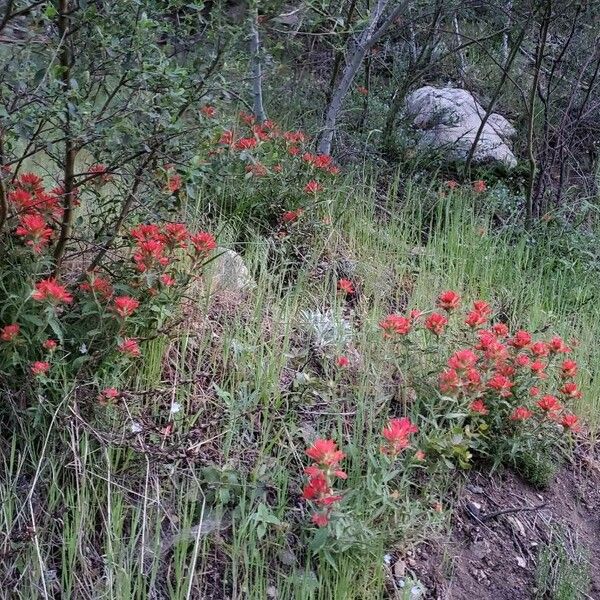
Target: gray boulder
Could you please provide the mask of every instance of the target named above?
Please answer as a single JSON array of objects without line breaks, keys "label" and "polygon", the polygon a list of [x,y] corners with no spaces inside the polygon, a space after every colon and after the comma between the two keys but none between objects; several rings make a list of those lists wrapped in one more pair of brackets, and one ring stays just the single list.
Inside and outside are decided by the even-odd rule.
[{"label": "gray boulder", "polygon": [[242,257],[233,250],[220,247],[215,251],[215,258],[208,264],[207,275],[208,285],[211,292],[221,291],[234,292],[238,293],[252,289],[256,284],[249,271]]},{"label": "gray boulder", "polygon": [[[467,158],[486,111],[475,99],[471,93],[459,88],[437,88],[430,86],[425,86],[414,91],[406,99],[406,113],[416,128],[420,130],[419,144],[421,148],[441,151],[449,161],[463,161]],[[510,146],[510,139],[517,135],[514,127],[500,114],[492,113],[486,122],[479,139],[473,158],[474,163],[499,163],[508,168],[516,167],[517,161]]]}]

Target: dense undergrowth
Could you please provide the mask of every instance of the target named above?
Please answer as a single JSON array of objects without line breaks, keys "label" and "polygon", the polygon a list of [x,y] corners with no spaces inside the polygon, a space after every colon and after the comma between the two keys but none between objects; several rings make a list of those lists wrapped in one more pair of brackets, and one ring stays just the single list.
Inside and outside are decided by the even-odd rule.
[{"label": "dense undergrowth", "polygon": [[[270,225],[255,229],[251,221],[226,213],[227,202],[201,225],[215,232],[219,245],[240,250],[256,284],[244,290],[210,289],[211,263],[219,255],[207,233],[181,249],[171,243],[170,280],[162,279],[166,265],[139,250],[146,235],[156,240],[164,227],[122,233],[123,253],[110,262],[115,293],[102,298],[104,287],[62,278],[74,299],[62,308],[44,304],[44,290],[31,291],[47,269],[18,236],[2,281],[12,300],[2,306],[3,324],[29,314],[14,337],[3,342],[1,524],[2,586],[20,597],[217,598],[378,598],[401,593],[386,575],[385,554],[401,554],[445,525],[463,470],[473,466],[511,466],[534,451],[568,455],[571,436],[562,425],[553,400],[546,400],[545,414],[538,403],[545,394],[580,415],[588,435],[595,436],[598,386],[591,372],[598,359],[599,312],[594,298],[597,275],[580,261],[552,255],[558,239],[548,223],[521,237],[496,225],[491,192],[404,180],[401,203],[392,184],[388,199],[372,196],[375,187],[340,176],[328,191],[309,191],[303,206],[274,204]],[[486,327],[495,322],[503,373],[484,366],[485,337],[469,331]],[[476,363],[488,386],[454,387],[453,376],[438,379],[449,358],[461,381]],[[562,337],[548,363],[548,346],[538,347],[539,357],[525,338],[521,354],[513,333],[526,328],[536,340]],[[335,440],[342,455],[311,453],[318,469],[304,473],[310,461],[305,452],[318,438]],[[564,389],[575,367],[562,378],[530,370],[538,357],[549,372],[570,370],[564,359],[578,360],[577,388]],[[205,206],[187,201],[179,218],[194,232]],[[469,326],[462,323],[469,305],[482,298],[490,304],[476,306]],[[435,305],[440,292],[450,289],[461,295],[461,309],[450,296]],[[467,344],[479,353],[450,358]],[[118,347],[135,338],[140,342],[133,353]],[[49,363],[33,373],[28,373],[34,360]],[[39,347],[51,335],[57,347]],[[542,387],[540,396],[530,396],[530,386]],[[489,387],[494,374],[506,378]]]}]

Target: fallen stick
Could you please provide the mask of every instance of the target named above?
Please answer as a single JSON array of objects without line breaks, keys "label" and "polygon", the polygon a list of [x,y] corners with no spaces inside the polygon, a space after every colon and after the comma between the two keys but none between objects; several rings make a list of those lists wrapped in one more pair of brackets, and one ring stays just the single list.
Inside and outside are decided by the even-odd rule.
[{"label": "fallen stick", "polygon": [[482,521],[486,521],[496,517],[517,512],[521,512],[534,511],[540,510],[546,507],[547,503],[545,502],[539,505],[530,507],[527,506],[511,508],[501,510],[485,515],[480,516],[479,519]]}]

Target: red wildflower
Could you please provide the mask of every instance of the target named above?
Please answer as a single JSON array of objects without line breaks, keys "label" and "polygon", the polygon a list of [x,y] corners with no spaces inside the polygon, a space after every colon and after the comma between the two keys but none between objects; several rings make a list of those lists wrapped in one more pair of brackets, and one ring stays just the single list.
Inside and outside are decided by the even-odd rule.
[{"label": "red wildflower", "polygon": [[20,329],[20,325],[16,323],[12,324],[6,325],[0,330],[0,340],[6,342],[10,342],[14,340],[18,336]]},{"label": "red wildflower", "polygon": [[130,338],[124,338],[117,346],[119,352],[131,357],[137,357],[141,356],[141,352],[137,340]]},{"label": "red wildflower", "polygon": [[544,371],[546,367],[545,363],[539,360],[535,360],[537,361],[532,362],[530,366],[531,372],[540,377],[544,376]]},{"label": "red wildflower", "polygon": [[578,367],[577,363],[573,360],[568,359],[562,362],[561,369],[561,376],[564,378],[568,378],[575,377],[577,373],[577,369]]},{"label": "red wildflower", "polygon": [[315,194],[323,190],[323,188],[320,183],[319,183],[315,180],[311,180],[305,185],[304,190],[305,192],[311,194]]},{"label": "red wildflower", "polygon": [[479,312],[485,315],[489,315],[491,312],[491,308],[488,302],[487,302],[483,300],[475,300],[473,303],[473,308],[472,310]]},{"label": "red wildflower", "polygon": [[448,323],[448,319],[443,315],[439,313],[434,312],[427,317],[424,323],[424,325],[427,329],[433,333],[438,336],[442,334],[445,328]]},{"label": "red wildflower", "polygon": [[484,324],[487,322],[487,315],[478,311],[474,310],[469,312],[465,320],[465,324],[471,328],[475,328]]},{"label": "red wildflower", "polygon": [[439,379],[439,385],[441,393],[456,393],[460,386],[460,380],[457,373],[455,369],[450,369],[441,373]]},{"label": "red wildflower", "polygon": [[278,173],[282,173],[283,171],[283,165],[279,163],[273,166],[273,172]]},{"label": "red wildflower", "polygon": [[304,152],[301,157],[304,162],[311,164],[313,163],[316,157],[315,155],[309,152]]},{"label": "red wildflower", "polygon": [[421,462],[425,461],[426,457],[426,455],[424,451],[420,449],[416,451],[414,457],[417,461]]},{"label": "red wildflower", "polygon": [[217,244],[215,239],[210,233],[206,232],[199,232],[193,235],[192,235],[190,239],[193,246],[197,255],[204,256],[208,255],[211,251],[217,248]]},{"label": "red wildflower", "polygon": [[499,322],[501,323],[494,323],[492,326],[492,333],[498,337],[503,338],[507,336],[509,332],[508,326],[504,323]]},{"label": "red wildflower", "polygon": [[46,222],[42,216],[38,214],[23,214],[19,220],[19,224],[16,229],[16,235],[23,237],[26,244],[32,248],[35,253],[40,253],[48,243],[53,234],[52,229],[48,227]]},{"label": "red wildflower", "polygon": [[247,125],[252,125],[254,124],[256,119],[255,119],[254,115],[241,111],[239,114],[240,119]]},{"label": "red wildflower", "polygon": [[481,382],[481,375],[479,371],[474,368],[470,368],[464,375],[462,381],[463,385],[471,389],[476,389],[480,386]]},{"label": "red wildflower", "polygon": [[446,187],[447,187],[451,190],[452,190],[456,189],[459,185],[459,183],[455,180],[449,180],[445,182]]},{"label": "red wildflower", "polygon": [[521,353],[516,356],[515,361],[516,364],[521,367],[525,367],[529,365],[531,361],[530,357],[527,354]]},{"label": "red wildflower", "polygon": [[548,344],[549,351],[553,353],[566,353],[570,352],[570,349],[559,336],[554,336]]},{"label": "red wildflower", "polygon": [[417,309],[412,309],[410,312],[410,319],[414,321],[415,320],[419,319],[422,315],[423,313],[421,310]]},{"label": "red wildflower", "polygon": [[561,406],[558,400],[555,396],[549,395],[544,395],[541,399],[537,401],[537,405],[542,411],[547,412],[556,412],[560,410]]},{"label": "red wildflower", "polygon": [[560,389],[561,393],[568,397],[573,398],[582,398],[582,392],[578,388],[577,384],[573,382],[566,382]]},{"label": "red wildflower", "polygon": [[337,466],[341,460],[345,459],[345,454],[341,451],[337,449],[337,444],[332,440],[318,438],[310,448],[306,450],[306,454],[316,462],[321,465],[325,466],[329,468]]},{"label": "red wildflower", "polygon": [[106,404],[120,396],[120,392],[114,387],[109,387],[111,388],[106,388],[102,390],[98,398],[101,404]]},{"label": "red wildflower", "polygon": [[43,181],[41,177],[31,172],[25,172],[18,177],[15,184],[26,189],[34,192],[40,189],[42,186]]},{"label": "red wildflower", "polygon": [[174,174],[168,177],[167,184],[167,190],[172,193],[177,192],[181,188],[182,184],[182,177],[178,174]]},{"label": "red wildflower", "polygon": [[406,317],[396,314],[389,315],[379,323],[379,327],[384,330],[384,337],[391,337],[394,335],[405,335],[409,333],[411,328],[411,321]]},{"label": "red wildflower", "polygon": [[204,116],[208,118],[212,118],[216,116],[216,110],[213,106],[207,105],[203,105],[205,106],[201,107],[200,111]]},{"label": "red wildflower", "polygon": [[447,363],[450,368],[459,371],[468,369],[472,367],[476,364],[477,360],[477,356],[472,350],[468,349],[464,349],[456,352],[451,356]]},{"label": "red wildflower", "polygon": [[69,294],[66,288],[60,284],[53,278],[49,278],[35,283],[35,290],[32,295],[32,299],[39,301],[48,301],[54,303],[71,303],[73,300],[73,296]]},{"label": "red wildflower", "polygon": [[108,167],[102,163],[95,163],[88,168],[88,173],[96,176],[97,180],[102,184],[112,181],[112,177],[108,171]]},{"label": "red wildflower", "polygon": [[338,356],[336,363],[338,367],[344,368],[349,366],[350,362],[349,358],[345,356],[340,356],[339,358]]},{"label": "red wildflower", "polygon": [[226,130],[222,132],[220,137],[218,141],[218,144],[225,145],[230,145],[232,144],[234,139],[234,135],[232,131],[230,130]]},{"label": "red wildflower", "polygon": [[137,271],[145,272],[151,269],[156,265],[163,267],[169,264],[169,258],[163,254],[165,249],[165,243],[160,239],[152,239],[138,242],[137,248],[133,255],[133,259],[136,264]]},{"label": "red wildflower", "polygon": [[487,383],[488,387],[497,391],[503,397],[507,397],[511,395],[511,389],[514,384],[509,378],[503,375],[499,374],[495,374]]},{"label": "red wildflower", "polygon": [[48,372],[50,368],[50,364],[45,361],[36,361],[31,364],[30,369],[33,375],[37,376],[42,375]]},{"label": "red wildflower", "polygon": [[334,175],[334,176],[339,174],[341,171],[340,167],[339,167],[335,165],[331,165],[325,169],[329,174]]},{"label": "red wildflower", "polygon": [[311,519],[312,523],[319,527],[324,527],[328,525],[329,521],[329,517],[327,512],[322,512],[324,513],[316,513],[312,515]]},{"label": "red wildflower", "polygon": [[550,351],[548,346],[545,342],[539,341],[532,344],[530,349],[533,354],[540,357],[543,357],[548,355]]},{"label": "red wildflower", "polygon": [[351,295],[355,293],[355,289],[353,284],[350,280],[341,278],[343,279],[339,279],[337,286],[338,290],[342,292],[347,295]]},{"label": "red wildflower", "polygon": [[167,287],[169,287],[173,286],[176,282],[176,281],[172,276],[167,273],[165,273],[161,275],[160,279],[163,285]]},{"label": "red wildflower", "polygon": [[181,223],[167,223],[164,227],[164,234],[163,236],[168,247],[172,249],[179,247],[180,248],[185,248],[187,244],[187,240],[189,236],[189,233],[185,224]]},{"label": "red wildflower", "polygon": [[479,398],[474,400],[470,405],[470,410],[478,414],[485,415],[489,413],[489,410],[484,403],[483,399]]},{"label": "red wildflower", "polygon": [[260,163],[254,163],[246,166],[245,171],[257,177],[263,177],[269,174],[266,167]]},{"label": "red wildflower", "polygon": [[496,373],[497,373],[509,378],[515,375],[515,368],[511,364],[502,362],[496,365]]},{"label": "red wildflower", "polygon": [[511,415],[510,419],[514,421],[523,421],[528,420],[533,415],[532,411],[525,407],[521,406],[516,408]]},{"label": "red wildflower", "polygon": [[473,190],[477,193],[482,193],[486,191],[487,187],[485,181],[481,180],[477,180],[473,182],[472,186]]},{"label": "red wildflower", "polygon": [[132,315],[139,306],[139,301],[129,296],[119,296],[114,298],[113,305],[113,309],[115,313],[119,316],[124,319]]},{"label": "red wildflower", "polygon": [[302,214],[301,209],[298,209],[298,210],[291,211],[293,210],[287,211],[285,211],[282,215],[282,221],[285,223],[292,223],[298,219],[301,215]]},{"label": "red wildflower", "polygon": [[561,423],[564,428],[576,431],[579,429],[579,420],[577,416],[572,414],[565,414],[562,419]]},{"label": "red wildflower", "polygon": [[460,296],[455,291],[449,290],[440,294],[437,300],[437,306],[447,311],[450,311],[455,309],[459,306],[460,302]]},{"label": "red wildflower", "polygon": [[159,240],[157,241],[162,241],[162,235],[159,226],[155,224],[140,224],[130,230],[130,234],[137,242],[152,241]]},{"label": "red wildflower", "polygon": [[540,394],[540,390],[539,387],[535,386],[532,386],[529,391],[529,394],[533,397],[535,397],[539,395]]},{"label": "red wildflower", "polygon": [[328,155],[319,154],[319,155],[314,156],[312,163],[314,167],[324,170],[328,170],[332,163],[332,157]]},{"label": "red wildflower", "polygon": [[57,345],[58,345],[56,341],[52,339],[46,339],[42,344],[43,348],[49,351],[50,352],[54,351],[57,347]]},{"label": "red wildflower", "polygon": [[476,346],[476,349],[486,352],[499,343],[494,333],[488,330],[481,330],[477,332],[477,334],[479,341]]},{"label": "red wildflower", "polygon": [[356,89],[357,92],[362,95],[368,95],[369,91],[366,87],[362,86],[357,86]]},{"label": "red wildflower", "polygon": [[513,337],[509,343],[516,348],[524,348],[528,346],[531,342],[531,336],[529,332],[522,330],[520,330],[515,333]]},{"label": "red wildflower", "polygon": [[298,143],[302,143],[306,141],[306,136],[303,132],[299,131],[287,131],[282,135],[286,141],[294,144]]},{"label": "red wildflower", "polygon": [[404,417],[390,420],[387,425],[382,431],[382,435],[387,441],[387,445],[382,448],[382,452],[395,456],[409,445],[409,438],[411,434],[418,432],[418,427],[411,422],[409,418]]},{"label": "red wildflower", "polygon": [[95,273],[88,273],[89,281],[81,284],[80,289],[85,292],[94,293],[106,299],[112,295],[113,289],[110,281],[94,274]]},{"label": "red wildflower", "polygon": [[251,149],[256,147],[258,142],[257,142],[256,138],[252,137],[245,138],[241,138],[236,141],[234,145],[234,149],[242,151]]}]

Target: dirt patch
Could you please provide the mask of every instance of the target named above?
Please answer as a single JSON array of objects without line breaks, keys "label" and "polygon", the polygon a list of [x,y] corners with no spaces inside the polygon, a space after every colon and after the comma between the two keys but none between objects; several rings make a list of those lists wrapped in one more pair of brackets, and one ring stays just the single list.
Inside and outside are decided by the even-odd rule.
[{"label": "dirt patch", "polygon": [[417,549],[414,571],[428,590],[426,598],[440,600],[530,600],[536,597],[536,567],[540,550],[548,546],[557,530],[563,531],[570,546],[585,550],[589,563],[589,574],[591,578],[591,590],[580,597],[600,600],[600,449],[582,445],[577,448],[573,462],[561,469],[548,489],[543,491],[535,490],[512,472],[508,471],[492,476],[477,473],[470,477],[455,511],[449,536],[444,540],[431,541]]}]

